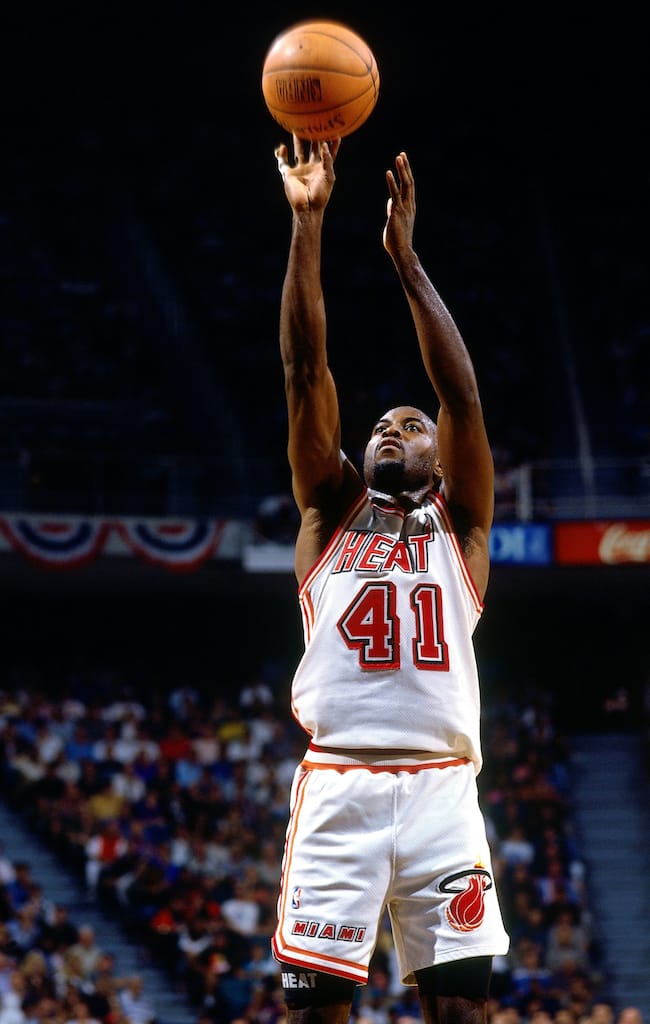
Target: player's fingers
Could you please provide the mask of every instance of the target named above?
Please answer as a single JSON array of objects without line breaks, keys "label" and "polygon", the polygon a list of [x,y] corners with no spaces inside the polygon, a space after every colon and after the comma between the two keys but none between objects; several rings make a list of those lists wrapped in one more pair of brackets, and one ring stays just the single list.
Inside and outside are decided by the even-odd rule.
[{"label": "player's fingers", "polygon": [[323,166],[327,174],[333,177],[334,175],[334,160],[336,155],[337,147],[336,142],[323,141],[320,145],[321,153],[321,158]]},{"label": "player's fingers", "polygon": [[399,198],[399,187],[393,171],[389,169],[386,173],[386,179],[388,186],[391,198],[395,199]]},{"label": "player's fingers", "polygon": [[286,145],[282,144],[275,148],[275,154],[280,174],[284,177],[289,169],[288,156],[288,150]]},{"label": "player's fingers", "polygon": [[396,159],[396,165],[400,178],[401,184],[404,189],[412,189],[414,184],[413,176],[408,159],[405,153],[401,152]]},{"label": "player's fingers", "polygon": [[298,163],[305,163],[304,142],[298,136],[294,134],[293,137],[293,142],[294,154],[296,159]]}]

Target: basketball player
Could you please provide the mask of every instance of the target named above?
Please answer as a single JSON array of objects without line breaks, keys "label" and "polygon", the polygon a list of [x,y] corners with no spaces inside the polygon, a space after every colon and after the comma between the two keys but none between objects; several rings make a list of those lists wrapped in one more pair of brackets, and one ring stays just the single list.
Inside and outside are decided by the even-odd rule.
[{"label": "basketball player", "polygon": [[[289,421],[288,453],[301,520],[294,557],[306,647],[292,683],[292,711],[311,740],[293,781],[273,951],[281,967],[289,1024],[348,1024],[355,986],[365,984],[384,909],[389,913],[401,981],[417,987],[426,1024],[483,1024],[485,1020],[493,956],[507,953],[508,941],[497,900],[484,821],[478,802],[476,777],[481,767],[479,687],[472,635],[482,610],[489,570],[488,539],[493,513],[493,467],[473,366],[456,325],[427,276],[414,249],[415,189],[408,158],[401,152],[386,176],[389,194],[383,244],[392,259],[412,314],[423,364],[435,393],[437,423],[420,409],[404,405],[384,412],[371,430],[361,476],[340,449],[341,431],[337,393],[327,360],[325,311],[320,276],[322,225],[335,180],[334,163],[341,142],[305,144],[293,136],[294,159],[283,144],[275,153],[292,213],[292,232],[280,314],[280,339]],[[394,357],[405,358],[401,340]]]}]

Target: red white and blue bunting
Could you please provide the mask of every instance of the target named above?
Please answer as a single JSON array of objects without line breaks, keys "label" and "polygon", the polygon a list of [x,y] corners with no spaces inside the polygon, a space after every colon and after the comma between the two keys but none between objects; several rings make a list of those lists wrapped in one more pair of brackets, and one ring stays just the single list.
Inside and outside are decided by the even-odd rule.
[{"label": "red white and blue bunting", "polygon": [[173,571],[193,571],[216,555],[227,522],[218,519],[190,520],[138,521],[5,515],[0,517],[0,537],[4,538],[9,548],[23,555],[33,563],[45,569],[66,570],[89,564],[109,547],[113,548],[112,553],[134,555],[153,565],[161,566]]},{"label": "red white and blue bunting", "polygon": [[12,548],[22,554],[32,562],[47,568],[63,569],[76,568],[89,563],[103,550],[111,527],[106,521],[37,519],[17,516],[13,517],[0,517],[0,529]]},{"label": "red white and blue bunting", "polygon": [[139,522],[121,521],[115,525],[122,538],[134,553],[148,562],[178,571],[189,571],[197,568],[214,555],[224,529],[224,523],[217,520],[191,521],[185,520],[178,522]]}]

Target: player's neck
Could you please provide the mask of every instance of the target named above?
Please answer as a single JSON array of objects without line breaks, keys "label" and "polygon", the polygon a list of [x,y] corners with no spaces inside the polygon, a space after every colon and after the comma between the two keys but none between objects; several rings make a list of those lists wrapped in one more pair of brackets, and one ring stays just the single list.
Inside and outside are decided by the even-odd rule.
[{"label": "player's neck", "polygon": [[404,491],[394,494],[387,493],[371,488],[370,490],[373,496],[386,501],[390,503],[394,506],[398,506],[408,511],[421,506],[431,500],[434,491],[433,487],[430,486],[412,491]]}]

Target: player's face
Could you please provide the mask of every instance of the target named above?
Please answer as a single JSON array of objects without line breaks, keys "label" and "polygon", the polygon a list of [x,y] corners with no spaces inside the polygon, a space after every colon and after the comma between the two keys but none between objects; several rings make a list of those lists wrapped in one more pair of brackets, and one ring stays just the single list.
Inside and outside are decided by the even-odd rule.
[{"label": "player's face", "polygon": [[364,464],[364,475],[369,486],[389,494],[412,491],[429,486],[432,482],[437,461],[437,439],[435,426],[430,418],[414,407],[399,407],[389,411],[375,424],[365,451]]}]

